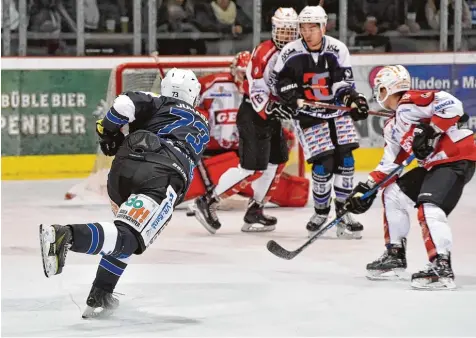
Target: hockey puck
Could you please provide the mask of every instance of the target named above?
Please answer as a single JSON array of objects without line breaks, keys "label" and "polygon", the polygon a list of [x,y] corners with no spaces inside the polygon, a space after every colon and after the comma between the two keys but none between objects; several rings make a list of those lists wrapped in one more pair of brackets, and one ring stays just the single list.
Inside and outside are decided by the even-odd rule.
[{"label": "hockey puck", "polygon": [[186,216],[190,217],[195,216],[195,211],[189,210],[188,212],[187,210]]}]

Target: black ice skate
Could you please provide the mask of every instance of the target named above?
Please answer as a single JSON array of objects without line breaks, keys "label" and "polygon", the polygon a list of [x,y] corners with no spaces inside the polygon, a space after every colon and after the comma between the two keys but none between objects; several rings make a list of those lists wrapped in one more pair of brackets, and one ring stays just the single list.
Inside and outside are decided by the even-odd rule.
[{"label": "black ice skate", "polygon": [[[359,222],[354,219],[350,213],[345,213],[340,222],[336,225],[337,231],[336,229],[336,234],[338,238],[351,239],[361,239],[362,237],[363,225]],[[336,214],[340,214],[343,210],[344,203],[336,201],[335,200]]]},{"label": "black ice skate", "polygon": [[381,257],[367,265],[367,278],[373,280],[392,280],[405,279],[407,276],[404,270],[407,268],[406,253],[406,239],[403,239],[401,244],[390,244],[387,249]]},{"label": "black ice skate", "polygon": [[69,226],[57,225],[40,225],[39,230],[40,242],[44,272],[46,277],[50,277],[61,273],[64,266],[67,253],[72,243],[72,231]]},{"label": "black ice skate", "polygon": [[328,218],[328,214],[318,214],[316,211],[311,217],[309,221],[306,226],[306,230],[308,231],[308,236],[309,238],[315,235],[322,227],[326,222]]},{"label": "black ice skate", "polygon": [[[250,199],[244,219],[244,224],[241,230],[244,232],[267,232],[275,230],[275,226],[277,223],[277,218],[263,214],[264,204],[260,203],[253,199]],[[255,226],[259,224],[261,226]]]},{"label": "black ice skate", "polygon": [[454,274],[452,270],[451,263],[450,255],[437,255],[435,259],[428,265],[427,269],[413,274],[411,280],[411,287],[418,289],[441,290],[448,290],[455,289],[456,285],[454,281]]},{"label": "black ice skate", "polygon": [[112,314],[119,305],[119,300],[113,296],[113,294],[106,291],[97,287],[93,286],[89,294],[86,302],[87,306],[83,313],[82,318],[86,319],[93,318],[101,318],[106,317]]},{"label": "black ice skate", "polygon": [[193,208],[195,212],[194,216],[211,234],[215,234],[218,229],[220,229],[221,225],[216,213],[217,208],[219,202],[217,198],[209,194],[203,196],[195,199],[194,206]]}]

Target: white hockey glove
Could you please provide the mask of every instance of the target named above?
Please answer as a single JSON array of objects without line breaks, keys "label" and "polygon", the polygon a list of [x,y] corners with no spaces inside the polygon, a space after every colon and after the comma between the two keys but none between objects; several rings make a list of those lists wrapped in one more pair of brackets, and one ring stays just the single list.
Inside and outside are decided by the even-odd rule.
[{"label": "white hockey glove", "polygon": [[270,119],[285,120],[291,120],[296,114],[296,112],[292,109],[288,107],[277,102],[269,101],[271,102],[268,102],[265,108],[265,112]]}]

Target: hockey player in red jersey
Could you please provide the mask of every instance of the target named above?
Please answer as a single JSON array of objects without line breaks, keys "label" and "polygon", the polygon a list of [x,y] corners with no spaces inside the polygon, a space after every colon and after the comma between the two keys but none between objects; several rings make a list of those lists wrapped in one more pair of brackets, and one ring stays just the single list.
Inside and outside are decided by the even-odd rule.
[{"label": "hockey player in red jersey", "polygon": [[471,129],[459,129],[458,123],[464,115],[462,102],[445,91],[432,91],[410,90],[410,74],[402,65],[384,67],[377,74],[375,80],[375,95],[378,102],[386,109],[396,111],[394,117],[388,120],[384,128],[385,145],[383,158],[375,170],[370,173],[367,182],[359,182],[347,202],[347,210],[354,213],[363,213],[369,209],[375,197],[360,201],[360,196],[382,181],[384,177],[413,153],[418,160],[419,166],[393,181],[384,188],[382,196],[384,208],[384,227],[386,251],[382,257],[367,265],[368,277],[372,279],[392,279],[402,277],[401,273],[407,266],[405,250],[406,238],[410,229],[409,208],[418,207],[418,218],[430,264],[428,268],[412,275],[412,286],[416,288],[447,289],[455,288],[454,277],[451,262],[452,236],[447,217],[455,207],[462,194],[464,186],[474,175],[476,159],[476,148]]},{"label": "hockey player in red jersey", "polygon": [[[211,74],[200,78],[201,89],[199,105],[196,109],[208,118],[210,126],[210,141],[204,154],[204,159],[198,163],[192,184],[185,197],[185,201],[210,193],[223,173],[229,169],[235,167],[239,164],[238,152],[239,142],[239,135],[236,123],[238,110],[243,99],[243,95],[248,92],[248,82],[246,78],[246,68],[251,58],[250,52],[243,51],[236,54],[230,66],[230,71]],[[280,206],[300,207],[306,204],[308,197],[308,180],[303,178],[283,173],[276,188],[270,197],[270,201]],[[253,191],[250,186],[235,187],[238,194],[248,197],[253,197]],[[289,149],[295,142],[295,138],[291,131],[283,129]],[[189,205],[190,215],[194,213],[194,205]],[[292,196],[282,193],[293,191]]]},{"label": "hockey player in red jersey", "polygon": [[279,104],[272,94],[272,71],[280,50],[285,44],[297,38],[298,31],[297,22],[297,13],[291,8],[280,8],[275,13],[272,19],[273,26],[272,33],[273,39],[263,42],[253,50],[251,62],[247,66],[246,76],[249,84],[249,93],[245,94],[237,115],[237,125],[239,132],[239,151],[240,163],[238,167],[231,168],[222,175],[214,191],[195,200],[196,217],[200,222],[210,233],[214,234],[221,226],[220,222],[216,214],[216,209],[220,200],[238,192],[250,184],[253,190],[253,197],[250,201],[245,215],[242,231],[249,232],[274,230],[278,219],[263,214],[263,207],[274,190],[284,166],[288,159],[288,151],[280,120],[282,116],[289,116],[291,113],[286,106]]}]

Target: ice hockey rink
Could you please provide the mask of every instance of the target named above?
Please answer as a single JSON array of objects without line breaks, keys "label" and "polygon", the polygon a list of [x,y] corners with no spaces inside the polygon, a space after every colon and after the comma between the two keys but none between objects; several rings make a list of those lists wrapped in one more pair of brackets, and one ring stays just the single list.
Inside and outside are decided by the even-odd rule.
[{"label": "ice hockey rink", "polygon": [[[291,261],[280,260],[266,250],[266,241],[274,239],[287,248],[294,249],[306,240],[305,225],[312,212],[312,208],[290,209],[271,208],[266,211],[280,219],[277,228],[273,233],[247,234],[240,232],[243,211],[224,211],[219,213],[224,227],[213,237],[193,218],[185,217],[185,209],[177,210],[170,224],[144,255],[134,256],[117,287],[121,305],[113,317],[99,321],[80,319],[100,257],[69,253],[64,273],[47,280],[42,270],[38,240],[38,224],[43,223],[81,223],[112,219],[110,208],[105,202],[63,201],[63,195],[75,180],[33,181],[2,181],[2,287],[2,314],[1,329],[4,336],[223,336],[476,336],[476,209],[476,178],[468,185],[458,206],[450,217],[454,237],[453,264],[458,288],[454,291],[418,291],[410,289],[409,282],[370,281],[365,278],[365,265],[383,253],[382,207],[379,198],[367,214],[357,217],[365,226],[362,241],[335,240],[335,231],[331,230]],[[425,267],[426,256],[415,212],[408,242],[409,273]]]}]

